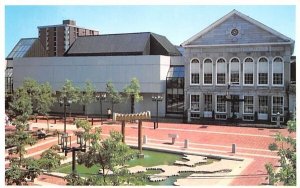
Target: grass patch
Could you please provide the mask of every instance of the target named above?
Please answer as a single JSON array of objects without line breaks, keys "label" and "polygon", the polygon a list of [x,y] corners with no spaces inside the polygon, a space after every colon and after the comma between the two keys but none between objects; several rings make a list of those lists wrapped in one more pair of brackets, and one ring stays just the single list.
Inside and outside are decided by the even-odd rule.
[{"label": "grass patch", "polygon": [[144,157],[145,158],[136,158],[128,162],[129,167],[140,166],[148,167],[160,165],[171,165],[177,160],[181,159],[182,157],[182,155],[168,153],[164,153],[153,151],[145,150],[143,151]]},{"label": "grass patch", "polygon": [[[145,157],[143,158],[136,158],[132,160],[127,163],[128,167],[132,167],[140,165],[141,166],[147,167],[161,165],[170,165],[174,163],[177,160],[181,159],[182,155],[168,153],[164,153],[153,151],[144,150],[143,153]],[[90,168],[88,168],[83,165],[76,164],[76,169],[78,173],[82,176],[86,176],[98,174],[99,168],[101,168],[95,165]],[[71,173],[72,168],[71,163],[69,163],[63,165],[55,171],[62,173],[66,173],[67,174]]]}]

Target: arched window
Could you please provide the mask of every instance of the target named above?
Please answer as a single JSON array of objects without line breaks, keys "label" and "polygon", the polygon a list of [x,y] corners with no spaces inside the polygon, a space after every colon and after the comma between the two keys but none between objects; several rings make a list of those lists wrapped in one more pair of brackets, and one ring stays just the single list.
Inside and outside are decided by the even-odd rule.
[{"label": "arched window", "polygon": [[268,59],[266,57],[262,57],[258,59],[257,71],[258,75],[258,85],[268,85],[269,68]]},{"label": "arched window", "polygon": [[249,57],[248,57],[244,59],[243,67],[244,81],[244,85],[253,85],[254,83],[254,62],[253,58]]},{"label": "arched window", "polygon": [[213,83],[212,79],[212,75],[213,71],[212,73],[213,67],[212,60],[210,59],[205,59],[203,62],[203,84],[206,85],[211,85]]},{"label": "arched window", "polygon": [[272,66],[273,76],[272,74],[273,85],[283,85],[283,81],[284,75],[283,77],[284,71],[284,62],[282,58],[280,57],[275,57],[273,60]]},{"label": "arched window", "polygon": [[198,59],[194,58],[190,61],[190,84],[193,85],[197,85],[201,82],[199,82],[200,68],[200,63],[199,63],[200,61]]},{"label": "arched window", "polygon": [[235,85],[239,85],[240,81],[240,60],[237,58],[235,57],[231,59],[230,62],[230,82]]},{"label": "arched window", "polygon": [[216,75],[217,73],[216,79],[217,77],[216,81],[217,85],[225,85],[226,83],[226,77],[227,69],[226,60],[223,58],[219,58],[217,61],[217,68]]}]

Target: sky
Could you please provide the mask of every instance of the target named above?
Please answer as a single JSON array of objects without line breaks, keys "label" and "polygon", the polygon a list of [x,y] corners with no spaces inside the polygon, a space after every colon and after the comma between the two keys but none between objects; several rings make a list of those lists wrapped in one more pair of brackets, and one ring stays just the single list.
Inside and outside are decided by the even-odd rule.
[{"label": "sky", "polygon": [[179,45],[188,39],[225,15],[235,9],[248,16],[295,40],[296,32],[296,5],[270,5],[266,6],[260,5],[243,6],[223,5],[175,5],[130,5],[122,6],[118,5],[86,6],[73,6],[69,5],[59,6],[34,6],[24,5],[20,6],[12,5],[5,5],[5,55],[6,57],[21,38],[29,38],[38,37],[38,26],[61,24],[63,19],[69,19],[76,20],[77,25],[82,27],[99,30],[101,34],[123,33],[142,32],[153,32],[165,36],[175,45]]}]

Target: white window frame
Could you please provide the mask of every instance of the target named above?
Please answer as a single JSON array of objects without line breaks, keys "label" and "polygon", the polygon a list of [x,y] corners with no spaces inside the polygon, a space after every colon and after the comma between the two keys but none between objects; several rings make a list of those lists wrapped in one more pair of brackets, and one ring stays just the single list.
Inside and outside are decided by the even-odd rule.
[{"label": "white window frame", "polygon": [[280,95],[273,95],[272,98],[272,102],[271,100],[272,104],[271,102],[272,107],[271,105],[271,111],[272,115],[277,115],[277,112],[273,113],[273,105],[274,97],[282,97],[282,104],[283,102],[282,107],[282,114],[279,114],[282,116],[284,113],[284,96]]},{"label": "white window frame", "polygon": [[268,107],[269,103],[268,105],[269,101],[268,99],[270,98],[266,95],[259,95],[258,98],[258,114],[268,114],[268,110],[268,109],[267,110],[267,112],[264,113],[260,112],[260,97],[266,97],[267,99],[267,108],[268,108]]},{"label": "white window frame", "polygon": [[225,113],[223,114],[227,113],[227,103],[225,100],[225,112],[222,112],[218,111],[217,104],[218,106],[218,96],[222,96],[226,97],[226,95],[215,95],[215,112],[218,113]]},{"label": "white window frame", "polygon": [[[273,58],[272,63],[272,86],[279,86],[283,87],[284,85],[284,59],[281,57],[279,56],[277,56]],[[274,73],[273,69],[274,65],[274,61],[276,58],[280,58],[282,61],[282,71],[283,69],[282,74],[282,84],[274,84],[274,79],[273,81],[274,77]]]},{"label": "white window frame", "polygon": [[[203,67],[202,65],[203,69],[202,67],[203,79],[203,85],[213,85],[213,80],[214,82],[213,75],[213,62],[211,58],[206,58],[203,60]],[[205,72],[204,71],[204,67],[205,63],[204,63],[206,60],[210,60],[211,62],[211,68],[212,72],[211,73],[212,77],[212,81],[211,84],[208,84],[204,83],[204,76]]]},{"label": "white window frame", "polygon": [[[200,94],[195,94],[191,93],[190,96],[190,108],[191,112],[200,112],[200,103],[201,105],[200,101],[201,103],[201,98]],[[191,98],[192,100],[192,95],[196,95],[199,96],[199,102],[198,100],[199,106],[199,111],[192,110],[192,102]]]},{"label": "white window frame", "polygon": [[243,96],[245,100],[245,96],[246,97],[252,97],[253,99],[253,104],[252,103],[253,107],[253,112],[251,113],[247,112],[246,114],[245,110],[245,101],[243,103],[243,114],[246,115],[250,115],[254,114],[255,110],[255,106],[254,105],[255,105],[254,96],[252,95],[245,95]]},{"label": "white window frame", "polygon": [[[204,104],[203,107],[204,105],[203,111],[210,112],[214,111],[213,110],[213,95],[208,93],[205,94],[204,92],[203,96],[203,100]],[[211,105],[211,110],[208,110],[208,111],[205,109],[206,105],[205,100],[205,96],[210,96],[211,98],[211,102],[210,107]]]},{"label": "white window frame", "polygon": [[225,83],[223,84],[218,84],[218,62],[220,59],[224,59],[225,60],[224,64],[225,62],[225,66],[227,70],[227,62],[225,58],[223,57],[221,57],[217,59],[216,62],[216,74],[215,72],[216,78],[215,76],[216,80],[215,78],[215,84],[218,86],[225,86],[226,85],[227,71],[226,69],[225,73]]},{"label": "white window frame", "polygon": [[[269,59],[265,56],[261,56],[263,57],[258,58],[257,63],[257,86],[268,86],[270,82],[269,76],[270,78],[269,67]],[[267,75],[268,73],[267,79],[268,77],[267,84],[259,84],[259,70],[260,62],[259,62],[261,58],[266,58],[267,60],[268,68],[267,68],[268,70]]]},{"label": "white window frame", "polygon": [[[254,79],[255,67],[255,63],[253,58],[251,57],[246,57],[243,62],[243,64],[244,66],[246,62],[247,63],[249,63],[244,61],[249,58],[252,59],[253,68],[252,71],[253,69],[252,76],[253,74],[253,79],[252,82],[253,80],[252,84],[246,84],[245,81],[245,73],[246,75],[245,71],[243,71],[243,85],[246,86],[254,86]],[[244,69],[242,70],[245,70],[245,66],[244,67]]]},{"label": "white window frame", "polygon": [[[193,85],[191,86],[196,85],[200,85],[200,60],[197,58],[191,58],[189,65],[190,67],[190,85]],[[198,65],[199,63],[198,69],[199,79],[199,83],[192,83],[192,74],[196,74],[197,73],[192,73],[191,68],[192,61],[195,59],[198,60]]]},{"label": "white window frame", "polygon": [[[231,84],[231,86],[240,86],[241,82],[241,62],[239,58],[237,57],[232,57],[229,62],[229,81]],[[239,67],[239,73],[238,71],[239,77],[239,83],[237,84],[234,83],[234,85],[231,81],[231,64],[233,59],[236,59],[234,58],[238,59],[239,63],[238,61]]]}]

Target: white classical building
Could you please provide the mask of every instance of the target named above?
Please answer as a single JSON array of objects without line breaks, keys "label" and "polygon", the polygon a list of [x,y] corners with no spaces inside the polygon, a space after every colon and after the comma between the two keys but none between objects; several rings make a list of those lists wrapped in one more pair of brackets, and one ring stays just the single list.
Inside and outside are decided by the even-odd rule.
[{"label": "white classical building", "polygon": [[185,98],[186,108],[188,111],[188,120],[207,118],[212,118],[225,120],[231,118],[240,119],[246,121],[261,120],[276,121],[276,116],[279,112],[282,122],[289,112],[289,95],[287,95],[290,82],[290,64],[291,58],[294,48],[294,41],[257,21],[235,10],[229,13],[189,39],[181,44],[185,50],[184,56],[185,60],[185,88],[186,94]]}]

